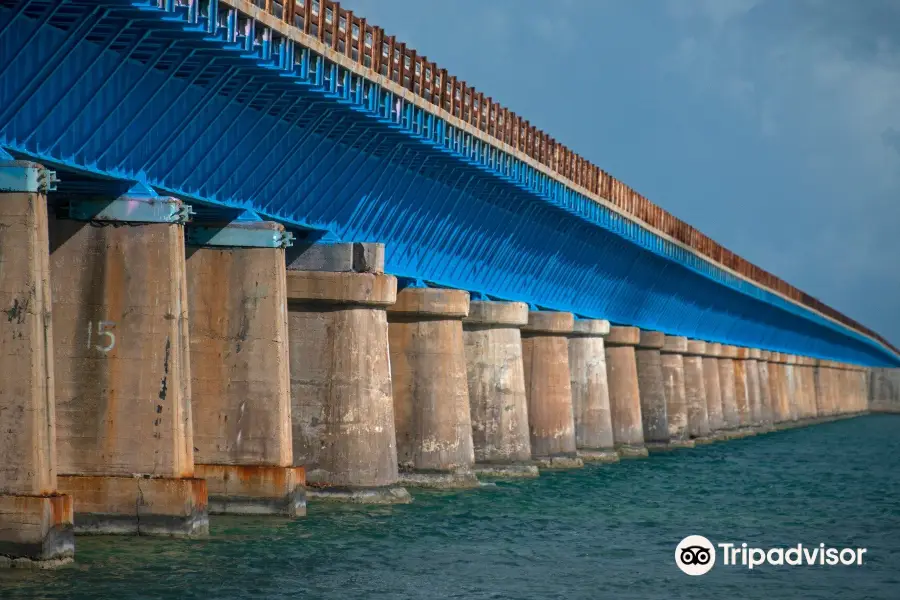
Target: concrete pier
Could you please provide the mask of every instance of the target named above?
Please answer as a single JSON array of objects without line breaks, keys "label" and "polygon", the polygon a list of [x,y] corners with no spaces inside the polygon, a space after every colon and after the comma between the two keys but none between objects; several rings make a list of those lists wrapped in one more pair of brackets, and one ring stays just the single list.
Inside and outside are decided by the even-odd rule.
[{"label": "concrete pier", "polygon": [[747,390],[749,409],[749,426],[755,431],[759,431],[762,424],[761,412],[762,414],[759,368],[758,363],[761,356],[760,350],[753,348],[748,348],[745,363],[745,367],[747,383]]},{"label": "concrete pier", "polygon": [[614,446],[611,416],[606,358],[603,338],[609,334],[610,326],[609,321],[601,320],[576,319],[568,347],[577,455],[585,461],[606,462],[617,462],[619,458]]},{"label": "concrete pier", "polygon": [[707,401],[710,435],[718,438],[721,431],[725,429],[725,425],[721,391],[720,373],[718,364],[722,349],[722,345],[718,343],[707,343],[702,362],[704,379],[704,384]]},{"label": "concrete pier", "polygon": [[642,417],[635,349],[640,340],[640,332],[639,328],[611,326],[605,347],[610,397],[610,406],[614,443],[621,458],[638,458],[647,456],[644,440]]},{"label": "concrete pier", "polygon": [[490,477],[538,477],[538,471],[532,458],[520,328],[528,324],[528,305],[517,302],[470,301],[468,316],[463,319],[463,333],[476,474]]},{"label": "concrete pier", "polygon": [[685,382],[684,355],[687,351],[688,341],[686,337],[666,335],[661,353],[661,361],[665,394],[669,440],[669,447],[693,447],[695,442],[690,438],[688,424],[689,414]]},{"label": "concrete pier", "polygon": [[771,356],[771,352],[767,351],[761,351],[757,362],[760,402],[760,421],[759,430],[767,432],[772,430],[772,404],[769,363]]},{"label": "concrete pier", "polygon": [[735,374],[735,360],[738,354],[738,347],[723,344],[718,362],[720,390],[722,400],[724,427],[730,437],[738,437],[742,435],[740,431],[741,421],[737,398]]},{"label": "concrete pier", "polygon": [[828,361],[819,359],[815,361],[814,374],[814,381],[816,392],[817,413],[820,418],[831,418],[833,414],[831,398],[831,390],[829,386],[829,375],[827,365]]},{"label": "concrete pier", "polygon": [[394,419],[401,484],[412,486],[438,488],[463,488],[479,486],[473,470],[474,456],[462,319],[469,314],[469,293],[462,290],[407,287],[397,293],[396,303],[388,309],[390,361],[393,395]]},{"label": "concrete pier", "polygon": [[735,403],[738,415],[738,420],[741,431],[749,432],[749,428],[752,422],[752,413],[749,386],[749,379],[747,371],[747,361],[749,354],[749,349],[744,347],[736,347],[736,356],[733,361],[734,383]]},{"label": "concrete pier", "polygon": [[208,533],[206,481],[194,477],[187,293],[182,203],[173,198],[134,196],[105,201],[72,201],[50,220],[50,264],[53,301],[55,380],[60,491],[72,495],[75,502],[75,528],[78,533],[193,536]]},{"label": "concrete pier", "polygon": [[803,397],[803,407],[802,418],[811,421],[818,418],[818,411],[816,408],[816,385],[814,369],[815,359],[804,356],[799,358],[800,372],[800,381]]},{"label": "concrete pier", "polygon": [[[399,484],[386,309],[396,301],[396,278],[383,273],[383,246],[353,243],[293,248],[288,254],[287,287],[293,448],[295,465],[306,465],[307,498],[369,504],[410,502],[410,495]],[[341,271],[311,270],[320,268],[345,268]]]},{"label": "concrete pier", "polygon": [[800,411],[799,403],[801,399],[800,394],[798,377],[796,375],[796,368],[797,359],[796,355],[788,354],[784,356],[784,375],[786,383],[786,394],[788,402],[788,420],[794,422],[799,419]]},{"label": "concrete pier", "polygon": [[703,364],[703,358],[707,350],[707,345],[704,341],[688,340],[686,350],[683,356],[685,393],[688,412],[688,436],[697,443],[709,443],[710,439],[710,427]]},{"label": "concrete pier", "polygon": [[194,439],[195,476],[207,480],[210,513],[231,514],[270,514],[292,517],[306,515],[304,468],[293,466],[288,345],[284,227],[272,222],[235,223],[187,228],[187,274],[189,305],[192,408]]},{"label": "concrete pier", "polygon": [[900,369],[878,368],[873,368],[868,375],[868,386],[869,392],[868,407],[872,412],[881,413],[900,413]]},{"label": "concrete pier", "polygon": [[790,418],[784,366],[784,355],[778,352],[771,352],[769,366],[769,382],[770,396],[772,404],[772,417],[773,425],[777,425],[786,421]]},{"label": "concrete pier", "polygon": [[577,468],[583,466],[583,460],[577,457],[568,352],[568,337],[573,331],[575,318],[570,312],[530,311],[527,325],[522,328],[522,347],[532,455],[539,467],[547,469],[558,468]]},{"label": "concrete pier", "polygon": [[[48,226],[46,187],[38,182],[47,180],[50,174],[39,165],[25,162],[0,162],[0,175],[6,183],[0,195],[0,311],[0,432],[0,545],[0,567],[49,567],[71,562],[74,555],[73,498],[58,493],[56,425],[54,385],[53,332],[51,318]],[[21,184],[10,189],[13,178]]]},{"label": "concrete pier", "polygon": [[661,351],[665,343],[665,335],[661,332],[641,330],[639,343],[635,352],[637,367],[645,445],[649,451],[668,449],[670,440]]}]

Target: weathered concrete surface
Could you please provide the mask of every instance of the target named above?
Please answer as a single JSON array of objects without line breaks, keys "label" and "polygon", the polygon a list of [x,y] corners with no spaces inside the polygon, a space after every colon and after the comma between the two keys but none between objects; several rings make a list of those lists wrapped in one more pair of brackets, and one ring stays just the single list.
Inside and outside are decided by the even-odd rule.
[{"label": "weathered concrete surface", "polygon": [[709,426],[711,434],[723,430],[725,427],[718,362],[721,355],[722,345],[717,343],[707,343],[702,362],[703,366],[704,384],[707,401]]},{"label": "weathered concrete surface", "polygon": [[[298,473],[293,467],[287,320],[285,253],[281,248],[245,248],[189,247],[187,251],[187,273],[189,304],[192,407],[196,476],[208,480],[210,513],[303,515],[305,510],[302,467]],[[262,222],[229,226],[283,231],[282,225]],[[301,488],[288,488],[292,481]]]},{"label": "weathered concrete surface", "polygon": [[757,362],[758,372],[760,403],[760,428],[764,430],[771,430],[772,422],[772,402],[770,380],[769,362],[771,357],[771,352],[767,351],[761,351],[759,360]]},{"label": "weathered concrete surface", "polygon": [[900,369],[872,368],[869,377],[869,397],[868,402],[871,412],[879,412],[900,413]]},{"label": "weathered concrete surface", "polygon": [[737,347],[724,344],[718,362],[720,390],[722,402],[724,428],[730,430],[737,429],[741,426],[740,414],[738,408],[735,375],[735,359],[737,355]]},{"label": "weathered concrete surface", "polygon": [[784,375],[786,382],[786,395],[788,402],[788,408],[789,420],[794,421],[798,421],[800,412],[799,408],[800,396],[798,381],[795,368],[797,356],[789,354],[785,355],[784,368]]},{"label": "weathered concrete surface", "polygon": [[817,414],[821,417],[830,417],[833,415],[832,402],[832,392],[831,388],[833,385],[830,380],[830,375],[826,360],[816,360],[814,379],[816,390]]},{"label": "weathered concrete surface", "polygon": [[305,468],[299,467],[199,464],[195,464],[195,476],[207,482],[209,513],[214,514],[269,515],[292,517],[306,516]]},{"label": "weathered concrete surface", "polygon": [[752,421],[752,416],[747,368],[748,348],[740,347],[736,347],[736,356],[733,361],[734,385],[735,400],[738,416],[738,420],[740,427],[745,428],[751,425]]},{"label": "weathered concrete surface", "polygon": [[531,447],[520,330],[528,321],[528,305],[517,302],[471,301],[469,314],[463,321],[463,330],[476,474],[495,477],[538,476],[537,468],[531,461]]},{"label": "weathered concrete surface", "polygon": [[662,332],[640,330],[640,340],[635,352],[641,403],[641,411],[645,443],[649,449],[661,445],[667,445],[670,439],[668,424],[668,417],[661,357],[660,351],[665,344],[665,336]]},{"label": "weathered concrete surface", "polygon": [[683,356],[685,394],[688,413],[688,434],[692,439],[706,441],[710,433],[710,429],[703,363],[703,358],[707,351],[707,345],[704,341],[692,340],[687,340],[687,349]]},{"label": "weathered concrete surface", "polygon": [[205,480],[196,478],[177,478],[142,476],[87,476],[60,477],[60,482],[76,502],[75,529],[80,534],[108,534],[194,537],[208,532],[208,519],[207,506],[208,490]]},{"label": "weathered concrete surface", "polygon": [[[0,493],[0,566],[53,566],[71,561],[74,554],[73,505],[71,496],[58,495],[55,403],[54,396],[53,335],[50,314],[49,249],[46,198],[41,193],[0,193],[0,343]],[[7,162],[3,168],[17,168]]]},{"label": "weathered concrete surface", "polygon": [[669,445],[675,447],[692,447],[694,444],[690,437],[688,429],[688,404],[686,392],[685,379],[684,355],[687,351],[688,341],[686,337],[666,335],[661,354],[661,361],[665,394],[669,440]]},{"label": "weathered concrete surface", "polygon": [[319,242],[311,243],[298,240],[286,252],[286,265],[288,269],[300,271],[337,272],[384,273],[384,245],[377,243],[343,242]]},{"label": "weathered concrete surface", "polygon": [[644,445],[644,439],[635,349],[640,339],[640,329],[632,327],[618,327],[612,326],[605,346],[610,396],[610,406],[614,443],[621,457],[640,457],[648,455]]},{"label": "weathered concrete surface", "polygon": [[573,332],[574,320],[573,313],[541,311],[530,311],[528,322],[521,330],[526,395],[528,400],[528,411],[532,456],[541,468],[566,468],[582,466],[581,460],[577,459],[567,337]]},{"label": "weathered concrete surface", "polygon": [[761,356],[760,350],[748,347],[745,362],[745,367],[747,383],[747,391],[750,414],[750,427],[759,428],[762,424],[762,413],[759,368],[758,363]]},{"label": "weathered concrete surface", "polygon": [[462,320],[469,313],[469,293],[460,290],[408,287],[398,292],[396,303],[388,309],[390,361],[393,394],[394,418],[401,483],[418,486],[445,488],[479,486],[472,468],[475,460],[473,446]]},{"label": "weathered concrete surface", "polygon": [[385,309],[396,301],[396,278],[381,273],[329,272],[287,270],[288,325],[290,348],[291,406],[294,464],[306,466],[307,498],[366,503],[410,502],[410,495],[398,483],[398,468],[388,341],[388,327]]},{"label": "weathered concrete surface", "polygon": [[579,319],[574,322],[573,332],[568,342],[568,347],[576,444],[579,456],[585,461],[606,462],[615,462],[620,458],[615,450],[610,409],[609,390],[605,350],[603,337],[609,334],[609,322],[604,320],[585,320]]},{"label": "weathered concrete surface", "polygon": [[771,352],[769,366],[769,380],[770,396],[772,404],[772,418],[774,425],[789,420],[790,415],[789,410],[786,381],[782,354],[777,352]]},{"label": "weathered concrete surface", "polygon": [[802,379],[801,379],[804,398],[804,407],[803,418],[808,419],[814,419],[818,418],[816,391],[814,367],[816,360],[808,357],[802,357]]},{"label": "weathered concrete surface", "polygon": [[140,533],[189,536],[206,534],[208,527],[205,483],[192,478],[194,471],[184,234],[182,226],[164,223],[110,226],[50,218],[50,260],[54,318],[55,380],[59,458],[59,490],[74,495],[76,532],[107,533]]}]

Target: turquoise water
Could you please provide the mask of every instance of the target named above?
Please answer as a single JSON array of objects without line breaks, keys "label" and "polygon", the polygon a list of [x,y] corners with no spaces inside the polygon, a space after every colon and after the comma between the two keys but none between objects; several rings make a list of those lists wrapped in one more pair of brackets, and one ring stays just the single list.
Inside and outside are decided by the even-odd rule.
[{"label": "turquoise water", "polygon": [[[311,506],[308,518],[292,522],[271,519],[213,518],[210,540],[178,541],[139,538],[78,538],[77,564],[54,572],[0,572],[0,598],[205,598],[228,599],[285,598],[509,598],[520,599],[823,598],[900,598],[900,416],[871,416],[607,466],[546,475],[537,480],[498,485],[464,493],[419,493],[409,506],[357,509]],[[674,565],[674,546],[689,533],[703,535],[715,542],[743,542],[760,547],[820,544],[868,548],[862,567],[762,567],[752,570],[716,565],[708,575],[689,578]]]}]

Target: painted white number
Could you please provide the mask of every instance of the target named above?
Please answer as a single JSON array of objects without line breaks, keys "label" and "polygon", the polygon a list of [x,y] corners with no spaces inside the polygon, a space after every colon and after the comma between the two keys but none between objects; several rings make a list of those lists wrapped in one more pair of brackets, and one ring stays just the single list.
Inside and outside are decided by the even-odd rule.
[{"label": "painted white number", "polygon": [[100,321],[96,323],[96,331],[98,339],[102,338],[106,338],[107,343],[105,345],[97,344],[92,346],[94,327],[94,323],[89,321],[88,328],[87,347],[96,349],[102,352],[107,353],[115,347],[116,339],[115,334],[107,330],[115,327],[115,322],[109,321]]}]

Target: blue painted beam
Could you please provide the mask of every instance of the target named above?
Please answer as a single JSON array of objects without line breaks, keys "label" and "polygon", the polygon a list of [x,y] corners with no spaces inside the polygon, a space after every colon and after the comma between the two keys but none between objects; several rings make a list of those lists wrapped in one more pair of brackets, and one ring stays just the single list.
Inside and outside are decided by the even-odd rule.
[{"label": "blue painted beam", "polygon": [[236,15],[230,10],[225,28],[203,11],[159,10],[153,2],[26,1],[0,0],[0,55],[12,57],[0,70],[0,147],[79,173],[143,182],[153,189],[226,211],[246,211],[300,228],[327,232],[338,240],[385,242],[387,269],[397,275],[692,337],[866,364],[898,364],[898,357],[877,342],[739,278],[652,233],[505,154],[305,49],[253,27],[269,37],[269,46],[237,40]]}]

